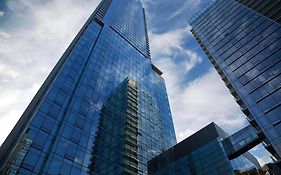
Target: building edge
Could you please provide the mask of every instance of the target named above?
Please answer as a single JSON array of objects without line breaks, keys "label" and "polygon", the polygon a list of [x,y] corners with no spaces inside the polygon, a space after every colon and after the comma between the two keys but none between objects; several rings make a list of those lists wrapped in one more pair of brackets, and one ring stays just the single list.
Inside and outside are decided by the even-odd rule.
[{"label": "building edge", "polygon": [[19,142],[18,141],[23,137],[28,123],[31,119],[30,116],[32,116],[34,112],[37,108],[44,96],[47,92],[52,84],[58,73],[66,61],[69,55],[73,49],[75,45],[83,34],[86,29],[91,22],[93,20],[94,20],[100,25],[102,25],[102,23],[98,18],[97,20],[96,16],[103,3],[103,1],[100,2],[100,3],[77,34],[61,57],[43,83],[25,110],[16,124],[11,131],[2,144],[0,148],[0,173],[7,162]]}]

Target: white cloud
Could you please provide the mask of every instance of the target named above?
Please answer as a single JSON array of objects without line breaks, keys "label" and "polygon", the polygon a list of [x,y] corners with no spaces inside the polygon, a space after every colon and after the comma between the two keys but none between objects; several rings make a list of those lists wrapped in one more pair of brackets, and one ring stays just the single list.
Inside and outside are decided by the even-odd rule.
[{"label": "white cloud", "polygon": [[181,7],[181,8],[176,11],[172,14],[170,15],[169,19],[172,19],[176,17],[187,13],[191,11],[191,9],[195,11],[198,11],[193,9],[197,9],[199,5],[201,2],[201,0],[187,0]]},{"label": "white cloud", "polygon": [[[175,72],[176,73],[182,78],[183,75],[188,72],[196,65],[202,61],[202,58],[198,56],[199,55],[195,52],[185,48],[182,45],[185,39],[190,36],[190,26],[187,26],[189,27],[179,29],[161,34],[156,34],[152,32],[149,32],[151,50],[153,59],[152,59],[154,63],[160,66],[164,66],[168,63],[170,64],[169,66],[177,67],[175,68],[179,71]],[[181,58],[181,60],[175,60],[179,58]],[[175,82],[178,83],[180,82]]]},{"label": "white cloud", "polygon": [[[152,56],[153,62],[164,72],[163,76],[165,79],[171,108],[178,141],[180,141],[197,131],[211,122],[215,122],[228,131],[234,131],[242,128],[246,123],[246,119],[231,95],[228,91],[217,73],[212,69],[204,75],[187,84],[183,84],[188,72],[199,64],[203,60],[197,53],[181,46],[183,42],[187,37],[191,37],[189,31],[190,27],[186,28],[180,29],[174,31],[161,34],[155,34],[150,32]],[[174,59],[180,56],[185,58],[179,62]]]},{"label": "white cloud", "polygon": [[[241,112],[238,106],[228,91],[220,78],[215,70],[211,69],[208,73],[197,79],[189,83],[186,87],[182,88],[178,86],[171,95],[170,98],[171,106],[174,118],[174,122],[177,133],[178,140],[181,140],[192,134],[202,128],[208,124],[212,122],[216,122],[220,126],[224,128],[228,132],[242,128],[246,123],[245,116]],[[168,90],[171,88],[168,83]]]},{"label": "white cloud", "polygon": [[[9,16],[12,26],[9,31],[5,25],[5,28],[9,33],[0,30],[0,117],[0,125],[1,131],[0,140],[0,144],[2,143],[21,115],[51,70],[71,41],[80,29],[97,5],[99,0],[53,0],[41,3],[36,1],[14,0],[15,1],[8,1],[7,7],[12,11],[13,16]],[[3,27],[0,23],[0,29]]]},{"label": "white cloud", "polygon": [[271,157],[272,155],[266,150],[262,144],[260,144],[250,150],[249,152],[255,156],[259,162],[261,166],[262,166],[268,163],[272,163],[273,161]]},{"label": "white cloud", "polygon": [[5,13],[4,11],[0,11],[0,17],[3,17]]},{"label": "white cloud", "polygon": [[12,36],[8,33],[0,30],[0,38],[5,39],[10,38]]},{"label": "white cloud", "polygon": [[164,55],[170,55],[172,54],[172,50],[173,48],[182,47],[180,46],[183,41],[184,38],[190,34],[188,32],[190,27],[188,27],[186,28],[179,29],[161,34],[157,34],[150,32],[149,31],[149,36],[151,44],[150,44],[152,52],[154,58],[158,59],[159,56]]}]

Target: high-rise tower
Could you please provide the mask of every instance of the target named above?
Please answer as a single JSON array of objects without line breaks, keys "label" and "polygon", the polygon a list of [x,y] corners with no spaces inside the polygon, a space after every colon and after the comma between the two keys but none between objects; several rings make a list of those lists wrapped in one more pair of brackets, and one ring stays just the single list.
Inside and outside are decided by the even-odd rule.
[{"label": "high-rise tower", "polygon": [[239,105],[240,105],[242,110],[247,116],[250,123],[258,132],[259,137],[263,140],[265,147],[279,160],[281,160],[281,24],[281,2],[277,0],[266,1],[262,0],[215,0],[204,10],[196,16],[191,22],[193,34],[205,52]]},{"label": "high-rise tower", "polygon": [[0,168],[1,174],[95,174],[103,175],[130,174],[147,174],[147,161],[176,143],[175,134],[164,81],[161,76],[162,72],[151,63],[144,9],[138,0],[103,0],[75,38],[46,80],[14,128],[1,147],[0,152]]}]

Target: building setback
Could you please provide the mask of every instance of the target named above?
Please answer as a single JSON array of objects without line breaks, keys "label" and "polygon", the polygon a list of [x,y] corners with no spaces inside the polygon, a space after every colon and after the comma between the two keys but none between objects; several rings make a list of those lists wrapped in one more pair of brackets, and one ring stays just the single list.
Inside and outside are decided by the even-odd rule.
[{"label": "building setback", "polygon": [[[232,136],[228,136],[223,130],[214,123],[211,123],[191,136],[162,153],[149,161],[148,166],[150,175],[195,175],[193,174],[202,175],[237,175],[248,172],[254,173],[258,174],[258,170],[260,166],[256,158],[248,152],[246,152],[234,158],[231,155],[231,151],[234,146],[235,148],[237,143],[235,142]],[[246,135],[242,140],[255,140],[252,136],[256,135],[254,129],[249,126],[235,133],[235,137]]]},{"label": "building setback", "polygon": [[0,152],[0,174],[81,174],[115,175],[120,174],[147,174],[147,161],[175,144],[176,139],[164,80],[161,76],[162,72],[151,63],[144,9],[138,0],[103,0],[96,9],[65,52],[25,111],[22,116],[1,147]]},{"label": "building setback", "polygon": [[199,43],[205,52],[239,105],[251,124],[256,130],[260,139],[264,142],[266,148],[277,160],[281,161],[281,27],[280,22],[281,18],[281,2],[277,0],[266,1],[260,0],[230,0],[226,1],[220,0],[215,0],[208,7],[193,18],[191,23],[193,35]]}]

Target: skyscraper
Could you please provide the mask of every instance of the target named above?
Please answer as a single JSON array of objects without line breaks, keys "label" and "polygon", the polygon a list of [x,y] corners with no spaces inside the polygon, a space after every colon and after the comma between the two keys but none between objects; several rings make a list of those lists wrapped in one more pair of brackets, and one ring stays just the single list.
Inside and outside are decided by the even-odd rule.
[{"label": "skyscraper", "polygon": [[276,0],[269,1],[255,0],[230,0],[226,1],[220,0],[215,0],[206,8],[192,19],[191,23],[192,27],[192,33],[205,52],[239,105],[247,117],[251,125],[256,129],[266,148],[279,160],[281,160],[281,27],[280,23],[281,11],[281,2]]},{"label": "skyscraper", "polygon": [[65,52],[25,111],[22,116],[1,147],[0,152],[0,174],[97,174],[101,175],[118,174],[147,174],[147,161],[175,144],[176,140],[164,80],[161,76],[162,72],[151,63],[145,13],[139,0],[103,0],[91,16]]},{"label": "skyscraper", "polygon": [[[214,123],[211,123],[184,140],[149,161],[148,166],[150,175],[192,175],[196,174],[209,175],[226,175],[259,174],[257,170],[261,168],[256,158],[251,154],[249,152],[239,153],[239,148],[243,146],[243,143],[256,140],[258,138],[253,127],[249,126],[246,127],[234,134],[230,136],[227,133]],[[237,156],[233,156],[234,151],[238,153]]]}]

